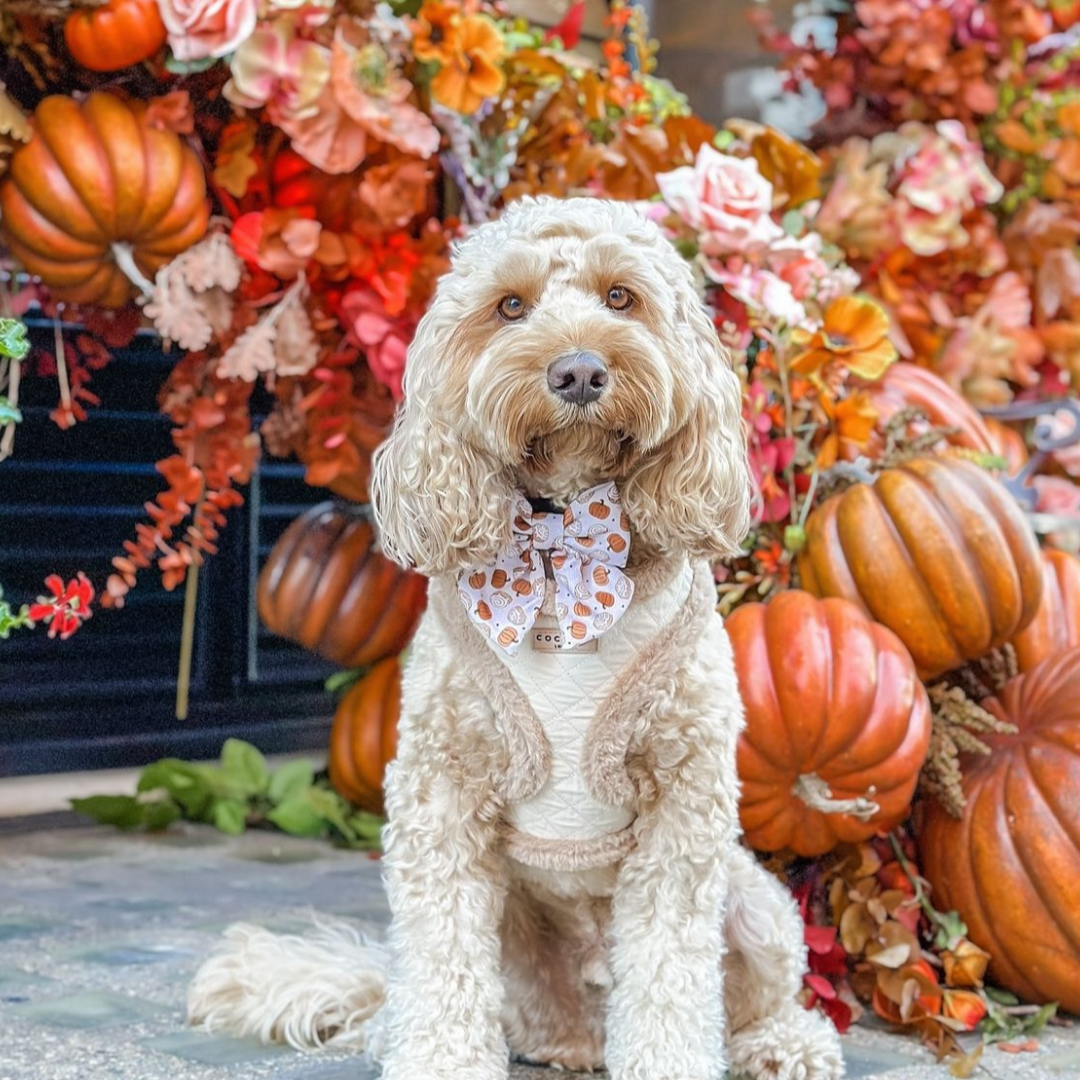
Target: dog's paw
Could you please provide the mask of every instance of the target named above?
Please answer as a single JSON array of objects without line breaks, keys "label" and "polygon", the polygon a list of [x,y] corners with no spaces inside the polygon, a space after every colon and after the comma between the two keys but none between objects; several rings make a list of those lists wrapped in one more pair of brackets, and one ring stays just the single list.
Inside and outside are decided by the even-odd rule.
[{"label": "dog's paw", "polygon": [[746,1026],[730,1037],[729,1050],[733,1075],[754,1080],[842,1080],[844,1067],[839,1036],[832,1024],[818,1013],[804,1010],[793,1003],[782,1015],[768,1017]]}]

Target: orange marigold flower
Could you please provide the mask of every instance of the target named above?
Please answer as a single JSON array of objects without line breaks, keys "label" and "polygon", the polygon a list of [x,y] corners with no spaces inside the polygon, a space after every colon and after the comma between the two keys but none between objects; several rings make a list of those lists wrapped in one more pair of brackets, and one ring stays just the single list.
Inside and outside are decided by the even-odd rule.
[{"label": "orange marigold flower", "polygon": [[432,92],[437,103],[463,114],[470,114],[476,111],[486,99],[500,93],[506,83],[505,74],[500,65],[505,49],[505,43],[498,29],[490,19],[482,15],[470,15],[462,20],[458,26],[452,54],[431,82]]},{"label": "orange marigold flower", "polygon": [[425,0],[413,25],[413,53],[420,61],[433,61],[442,64],[451,62],[458,45],[458,28],[461,18],[460,5],[452,0]]},{"label": "orange marigold flower", "polygon": [[817,454],[816,463],[819,469],[827,468],[836,463],[842,443],[851,443],[859,447],[864,446],[873,431],[878,418],[878,411],[864,390],[856,390],[843,400],[838,402],[825,393],[820,398],[820,405],[833,425]]},{"label": "orange marigold flower", "polygon": [[898,355],[888,336],[889,326],[888,316],[878,304],[866,297],[848,296],[833,300],[825,311],[822,329],[812,335],[805,331],[796,330],[792,340],[803,349],[791,362],[791,369],[799,374],[812,375],[831,362],[842,363],[852,374],[869,381],[878,380]]}]

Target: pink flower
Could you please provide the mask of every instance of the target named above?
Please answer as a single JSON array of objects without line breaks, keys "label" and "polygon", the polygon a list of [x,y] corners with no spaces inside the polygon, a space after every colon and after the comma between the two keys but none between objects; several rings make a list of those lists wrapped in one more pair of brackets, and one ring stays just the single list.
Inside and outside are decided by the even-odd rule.
[{"label": "pink flower", "polygon": [[712,260],[708,263],[708,272],[711,279],[724,287],[727,292],[746,305],[756,320],[772,324],[780,322],[794,327],[807,324],[807,313],[805,307],[796,298],[790,284],[771,271],[751,264],[738,257],[734,257],[723,262]]},{"label": "pink flower", "polygon": [[341,300],[341,319],[347,328],[350,339],[364,349],[368,365],[375,377],[390,389],[396,400],[401,400],[403,396],[402,384],[407,350],[415,329],[410,321],[389,316],[381,299],[369,289],[357,289],[346,293]]},{"label": "pink flower", "polygon": [[795,455],[794,438],[785,437],[761,443],[756,435],[752,440],[748,455],[751,472],[755,483],[755,497],[752,512],[756,522],[782,522],[788,517],[791,507],[789,491],[783,473],[791,465]]},{"label": "pink flower", "polygon": [[177,61],[192,61],[212,57],[220,57],[232,52],[251,35],[255,28],[258,9],[258,0],[158,0],[160,13],[168,34],[169,44]]},{"label": "pink flower", "polygon": [[[1069,445],[1053,451],[1052,455],[1055,461],[1072,477],[1080,477],[1080,440]],[[1076,431],[1077,421],[1075,416],[1070,410],[1060,409],[1049,418],[1048,426],[1050,435],[1055,439],[1064,437],[1072,434]]]},{"label": "pink flower", "polygon": [[785,234],[771,216],[772,186],[760,173],[756,161],[722,154],[709,144],[702,144],[694,166],[686,166],[657,176],[656,180],[665,202],[700,234],[700,249],[707,255],[746,253],[764,248]]}]

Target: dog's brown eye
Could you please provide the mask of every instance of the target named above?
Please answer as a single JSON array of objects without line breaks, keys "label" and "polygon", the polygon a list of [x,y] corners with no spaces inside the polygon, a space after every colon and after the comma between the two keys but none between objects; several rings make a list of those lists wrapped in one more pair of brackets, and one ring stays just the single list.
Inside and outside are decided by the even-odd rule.
[{"label": "dog's brown eye", "polygon": [[607,306],[615,310],[620,311],[628,309],[634,301],[629,291],[619,285],[611,288],[608,292],[606,300]]},{"label": "dog's brown eye", "polygon": [[498,307],[499,314],[505,319],[509,321],[515,321],[521,319],[524,315],[526,310],[524,302],[520,297],[513,295],[508,295],[501,300]]}]

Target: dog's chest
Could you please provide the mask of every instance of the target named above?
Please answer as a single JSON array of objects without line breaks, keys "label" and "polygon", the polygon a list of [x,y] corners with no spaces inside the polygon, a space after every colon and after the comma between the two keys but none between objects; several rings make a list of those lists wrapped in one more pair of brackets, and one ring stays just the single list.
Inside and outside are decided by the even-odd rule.
[{"label": "dog's chest", "polygon": [[688,563],[667,586],[645,599],[635,599],[618,623],[598,639],[596,651],[522,649],[513,657],[494,650],[532,706],[551,747],[551,768],[546,783],[533,797],[507,806],[506,821],[518,832],[545,840],[590,841],[622,831],[635,817],[631,808],[605,805],[592,796],[582,769],[584,744],[599,708],[624,680],[634,678],[634,659],[671,621],[687,600],[694,575]]}]

